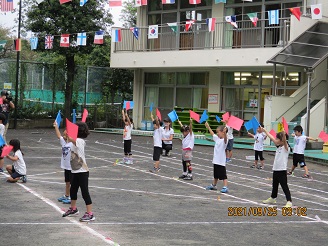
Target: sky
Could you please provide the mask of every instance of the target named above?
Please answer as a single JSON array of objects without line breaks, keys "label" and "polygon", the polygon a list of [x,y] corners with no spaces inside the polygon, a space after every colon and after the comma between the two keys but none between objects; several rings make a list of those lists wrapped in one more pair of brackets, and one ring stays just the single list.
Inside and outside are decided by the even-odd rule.
[{"label": "sky", "polygon": [[[17,25],[14,20],[17,19],[18,19],[18,4],[19,0],[14,0],[14,8],[17,10],[13,13],[7,12],[8,13],[0,12],[0,25],[8,28],[13,29],[13,35],[17,36]],[[113,16],[113,21],[115,24],[113,25],[117,27],[122,26],[122,24],[119,19],[120,19],[120,16],[122,8],[120,7],[114,7],[116,8],[111,8],[109,9]]]}]

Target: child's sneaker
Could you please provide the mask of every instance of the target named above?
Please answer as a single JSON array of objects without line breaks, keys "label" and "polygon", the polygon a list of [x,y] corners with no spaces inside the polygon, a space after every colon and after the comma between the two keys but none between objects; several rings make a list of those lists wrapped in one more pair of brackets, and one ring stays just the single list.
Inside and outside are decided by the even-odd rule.
[{"label": "child's sneaker", "polygon": [[270,198],[267,199],[262,201],[262,203],[267,204],[276,204],[276,199],[270,197]]},{"label": "child's sneaker", "polygon": [[77,208],[73,210],[71,207],[61,216],[64,217],[68,217],[75,216],[79,214],[79,212]]},{"label": "child's sneaker", "polygon": [[292,207],[292,202],[288,201],[287,201],[286,205],[284,207],[288,208]]},{"label": "child's sneaker", "polygon": [[262,166],[258,166],[257,169],[262,170],[264,168]]},{"label": "child's sneaker", "polygon": [[206,190],[217,190],[217,187],[214,185],[212,184],[208,186],[207,185]]},{"label": "child's sneaker", "polygon": [[62,202],[62,201],[67,199],[71,197],[64,195],[56,200],[60,201],[58,202]]},{"label": "child's sneaker", "polygon": [[27,182],[27,178],[25,174],[24,176],[23,176],[20,178],[23,183],[26,183]]},{"label": "child's sneaker", "polygon": [[257,166],[253,165],[252,164],[251,168],[257,168]]},{"label": "child's sneaker", "polygon": [[286,173],[288,174],[286,175],[292,175],[293,177],[294,173],[290,171]]},{"label": "child's sneaker", "polygon": [[93,221],[95,220],[95,218],[93,214],[89,214],[87,211],[83,216],[84,217],[80,218],[81,223],[82,222],[86,222]]},{"label": "child's sneaker", "polygon": [[304,178],[309,178],[312,177],[308,174],[305,174],[301,177]]},{"label": "child's sneaker", "polygon": [[179,179],[183,179],[188,176],[184,174],[183,173],[180,177],[179,175]]},{"label": "child's sneaker", "polygon": [[62,200],[63,204],[71,204],[71,198],[70,197],[66,197],[66,199]]},{"label": "child's sneaker", "polygon": [[221,190],[220,192],[223,193],[228,193],[228,189],[225,185]]},{"label": "child's sneaker", "polygon": [[187,176],[182,179],[184,180],[193,180],[193,177],[190,175],[185,175]]}]

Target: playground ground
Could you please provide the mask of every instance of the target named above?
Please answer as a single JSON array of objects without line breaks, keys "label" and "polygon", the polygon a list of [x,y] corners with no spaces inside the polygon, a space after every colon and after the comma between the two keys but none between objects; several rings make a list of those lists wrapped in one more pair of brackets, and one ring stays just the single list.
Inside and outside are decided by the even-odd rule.
[{"label": "playground ground", "polygon": [[[268,198],[271,192],[273,153],[265,152],[265,170],[255,170],[250,168],[252,162],[245,157],[253,155],[253,151],[248,149],[234,149],[233,160],[227,166],[229,194],[222,194],[218,191],[208,191],[203,188],[212,182],[212,166],[213,146],[196,145],[194,151],[193,165],[194,181],[184,181],[177,178],[182,172],[180,156],[181,141],[174,138],[174,148],[171,157],[161,157],[161,171],[156,174],[147,171],[153,167],[152,154],[152,136],[133,136],[132,148],[134,156],[134,165],[118,164],[116,160],[122,158],[122,136],[117,134],[99,133],[92,132],[87,139],[86,156],[90,171],[89,187],[93,203],[93,211],[97,219],[90,223],[80,223],[79,219],[85,211],[85,205],[79,192],[77,204],[80,211],[80,217],[62,218],[62,214],[69,206],[56,201],[64,192],[63,172],[60,168],[60,160],[61,150],[53,129],[10,130],[7,135],[7,139],[16,138],[20,139],[28,171],[28,182],[12,184],[5,182],[7,173],[0,173],[0,215],[1,245],[166,245],[322,245],[326,245],[328,237],[328,167],[307,161],[313,179],[301,178],[303,171],[298,168],[288,180],[293,200],[293,207],[290,211],[283,208],[286,200],[280,187],[276,206],[268,207],[260,202]],[[5,165],[12,164],[5,158]]]}]

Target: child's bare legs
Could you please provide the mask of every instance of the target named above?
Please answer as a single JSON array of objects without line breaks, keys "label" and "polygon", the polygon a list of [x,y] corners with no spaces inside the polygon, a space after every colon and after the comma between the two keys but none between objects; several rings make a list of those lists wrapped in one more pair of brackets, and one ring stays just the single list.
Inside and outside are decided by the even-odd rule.
[{"label": "child's bare legs", "polygon": [[257,168],[258,164],[258,160],[255,160],[254,163],[255,168]]},{"label": "child's bare legs", "polygon": [[7,165],[6,168],[7,172],[10,174],[12,174],[12,165]]},{"label": "child's bare legs", "polygon": [[218,179],[213,179],[213,186],[216,186],[218,182]]},{"label": "child's bare legs", "polygon": [[159,168],[160,162],[161,161],[155,161],[154,166],[155,168]]},{"label": "child's bare legs", "polygon": [[261,164],[261,167],[264,168],[264,160],[260,160]]},{"label": "child's bare legs", "polygon": [[88,205],[86,205],[87,213],[91,214],[92,212],[92,204]]},{"label": "child's bare legs", "polygon": [[11,177],[8,177],[7,181],[13,183],[18,182],[16,181],[20,180],[19,176],[18,178],[15,178],[15,179],[10,176]]},{"label": "child's bare legs", "polygon": [[2,159],[4,158],[0,159],[0,168],[3,169],[4,163],[4,159]]},{"label": "child's bare legs", "polygon": [[226,187],[227,187],[228,183],[228,181],[229,180],[225,179],[223,181],[223,186]]},{"label": "child's bare legs", "polygon": [[303,166],[305,173],[305,175],[309,175],[309,172],[307,166]]}]

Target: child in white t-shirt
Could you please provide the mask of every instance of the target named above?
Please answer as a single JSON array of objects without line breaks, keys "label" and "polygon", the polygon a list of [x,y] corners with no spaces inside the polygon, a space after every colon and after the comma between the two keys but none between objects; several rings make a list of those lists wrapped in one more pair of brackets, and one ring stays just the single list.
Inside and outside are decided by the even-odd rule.
[{"label": "child in white t-shirt", "polygon": [[[247,132],[249,136],[253,137],[255,139],[254,148],[255,154],[255,158],[254,165],[251,166],[251,168],[255,168],[262,169],[264,168],[264,166],[263,149],[264,141],[267,137],[265,133],[264,133],[262,129],[263,125],[261,123],[260,125],[257,129],[257,131],[255,135],[254,135],[249,132]],[[260,157],[261,166],[258,166],[258,160]]]},{"label": "child in white t-shirt", "polygon": [[63,202],[65,204],[69,204],[71,203],[70,192],[71,170],[71,166],[70,162],[71,156],[71,150],[73,147],[73,143],[67,141],[67,134],[66,129],[63,133],[63,137],[60,132],[56,120],[53,124],[57,138],[59,139],[61,147],[62,147],[61,164],[61,168],[64,169],[65,192],[65,194],[61,197],[57,199],[59,202]]},{"label": "child in white t-shirt", "polygon": [[23,184],[27,182],[26,173],[26,166],[25,162],[23,158],[23,154],[20,148],[20,141],[18,139],[14,139],[10,140],[9,145],[13,146],[12,152],[13,151],[14,152],[14,156],[9,155],[5,156],[12,161],[13,161],[13,165],[7,165],[6,168],[7,172],[11,175],[8,177],[7,182],[9,182],[13,183],[19,181],[17,180],[22,180]]},{"label": "child in white t-shirt", "polygon": [[[5,126],[3,124],[3,123],[6,119],[6,116],[4,114],[0,113],[0,135],[4,141],[4,139],[3,136],[4,138]],[[2,157],[0,157],[0,172],[1,172],[5,171],[3,170],[4,162],[4,158]],[[2,148],[6,145],[4,144],[0,146],[0,156],[2,152]]]},{"label": "child in white t-shirt", "polygon": [[216,130],[216,134],[214,133],[208,123],[206,121],[205,125],[209,132],[212,136],[215,143],[214,149],[213,162],[212,160],[213,166],[213,174],[214,178],[212,184],[206,187],[206,190],[217,190],[217,186],[218,180],[223,180],[223,187],[221,190],[222,193],[227,193],[228,189],[227,185],[228,185],[226,170],[226,147],[228,143],[227,136],[227,128],[223,126],[218,126]]},{"label": "child in white t-shirt", "polygon": [[226,149],[226,162],[231,162],[231,160],[233,152],[232,153],[233,149],[234,139],[233,132],[233,128],[228,125],[227,124],[228,120],[223,120],[225,121],[221,121],[226,124],[225,125],[228,131],[227,130],[227,135],[228,143]]},{"label": "child in white t-shirt", "polygon": [[160,126],[160,122],[158,118],[154,119],[152,114],[151,113],[151,118],[153,122],[154,131],[153,132],[153,144],[154,142],[153,157],[154,165],[153,169],[148,170],[151,172],[159,172],[160,170],[160,158],[162,151],[162,138],[164,129],[161,127]]},{"label": "child in white t-shirt", "polygon": [[132,154],[131,149],[132,144],[132,140],[131,135],[133,127],[133,122],[132,118],[130,118],[123,108],[122,113],[122,118],[125,125],[124,128],[123,132],[124,150],[124,154],[123,163],[128,164],[132,164],[133,162],[132,157],[131,159]]},{"label": "child in white t-shirt", "polygon": [[272,192],[270,198],[262,201],[265,204],[276,204],[276,200],[278,193],[278,188],[280,183],[282,189],[285,194],[287,202],[285,207],[292,207],[292,201],[290,192],[287,181],[287,165],[290,149],[289,145],[287,141],[289,136],[283,131],[278,133],[277,134],[275,139],[266,129],[262,128],[266,134],[274,143],[277,147],[274,161],[272,170],[273,170],[272,188]]},{"label": "child in white t-shirt", "polygon": [[181,127],[180,131],[181,131],[183,135],[182,144],[182,158],[183,172],[181,176],[179,176],[179,179],[188,180],[193,180],[192,171],[191,160],[192,162],[192,153],[194,146],[194,134],[192,131],[192,119],[190,119],[189,127],[188,125],[184,125],[178,120],[179,123]]},{"label": "child in white t-shirt", "polygon": [[172,149],[172,142],[174,134],[174,131],[171,127],[171,121],[167,118],[165,118],[164,121],[163,135],[162,142],[162,154],[164,150],[165,152],[165,156],[170,156],[170,152]]},{"label": "child in white t-shirt", "polygon": [[294,170],[298,165],[299,162],[301,168],[304,168],[305,174],[301,177],[306,178],[310,178],[308,167],[306,165],[304,155],[304,151],[306,147],[306,144],[307,140],[318,141],[318,138],[315,139],[311,137],[306,136],[302,136],[303,130],[302,126],[298,125],[293,129],[294,131],[294,135],[293,133],[294,139],[293,158],[293,165],[290,172],[286,173],[289,175],[292,175]]}]

